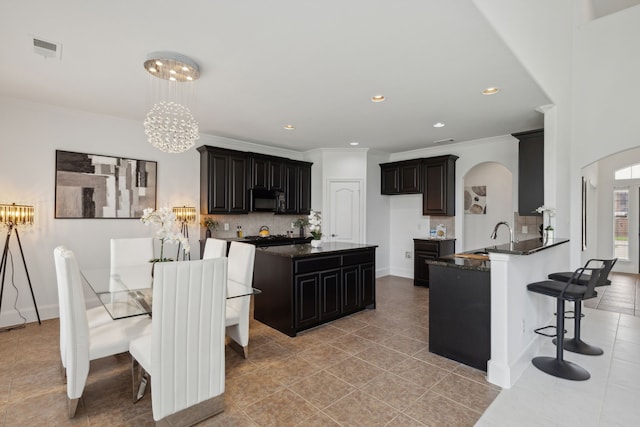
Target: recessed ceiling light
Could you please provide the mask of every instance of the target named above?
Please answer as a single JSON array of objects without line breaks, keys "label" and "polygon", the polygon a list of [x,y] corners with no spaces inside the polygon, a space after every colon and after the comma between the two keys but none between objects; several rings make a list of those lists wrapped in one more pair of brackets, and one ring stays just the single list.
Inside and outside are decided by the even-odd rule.
[{"label": "recessed ceiling light", "polygon": [[445,126],[445,124],[440,122],[438,122],[433,125],[434,128],[440,128]]},{"label": "recessed ceiling light", "polygon": [[359,142],[355,142],[356,141],[348,143],[352,146],[356,146],[359,145]]},{"label": "recessed ceiling light", "polygon": [[290,125],[286,125],[285,124],[284,129],[289,130],[294,130],[295,128],[295,126],[288,124]]},{"label": "recessed ceiling light", "polygon": [[374,95],[371,99],[372,102],[381,102],[385,101],[385,96],[383,95]]},{"label": "recessed ceiling light", "polygon": [[483,95],[491,95],[495,94],[499,92],[499,88],[495,87],[489,87],[485,89],[482,92]]}]

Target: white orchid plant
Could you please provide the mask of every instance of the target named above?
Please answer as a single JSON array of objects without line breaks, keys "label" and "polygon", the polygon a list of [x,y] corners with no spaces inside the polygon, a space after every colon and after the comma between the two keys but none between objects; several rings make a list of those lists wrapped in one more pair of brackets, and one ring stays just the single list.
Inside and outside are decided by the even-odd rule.
[{"label": "white orchid plant", "polygon": [[556,209],[545,205],[543,205],[534,210],[538,213],[543,215],[543,223],[544,221],[544,214],[547,213],[548,217],[548,224],[545,230],[553,230],[553,228],[550,223],[551,216],[552,217],[554,217],[556,213]]},{"label": "white orchid plant", "polygon": [[308,218],[309,230],[312,235],[314,240],[319,240],[322,236],[321,227],[322,221],[320,212],[310,211]]},{"label": "white orchid plant", "polygon": [[160,257],[150,261],[155,262],[173,261],[172,259],[164,257],[163,251],[165,242],[174,244],[177,243],[181,244],[186,254],[190,252],[190,246],[188,241],[179,230],[176,220],[176,216],[171,209],[164,207],[157,210],[150,208],[144,209],[141,221],[147,226],[154,225],[159,227],[154,236],[160,240]]}]

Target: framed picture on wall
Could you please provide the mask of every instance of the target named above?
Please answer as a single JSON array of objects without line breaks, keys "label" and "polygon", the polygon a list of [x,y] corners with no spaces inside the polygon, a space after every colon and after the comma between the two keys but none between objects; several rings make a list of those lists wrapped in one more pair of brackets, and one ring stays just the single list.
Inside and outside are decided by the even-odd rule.
[{"label": "framed picture on wall", "polygon": [[156,208],[157,178],[157,162],[119,157],[56,150],[55,183],[55,218],[140,218],[147,207]]}]

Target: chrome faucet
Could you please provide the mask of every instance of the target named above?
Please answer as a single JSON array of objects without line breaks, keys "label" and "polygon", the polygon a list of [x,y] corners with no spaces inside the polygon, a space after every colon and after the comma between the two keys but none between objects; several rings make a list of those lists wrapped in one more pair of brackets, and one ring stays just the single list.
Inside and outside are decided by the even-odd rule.
[{"label": "chrome faucet", "polygon": [[497,223],[490,237],[492,239],[496,239],[497,237],[497,231],[500,225],[504,225],[508,228],[510,235],[510,244],[512,245],[517,242],[515,242],[513,229],[511,227],[506,221],[502,221]]}]

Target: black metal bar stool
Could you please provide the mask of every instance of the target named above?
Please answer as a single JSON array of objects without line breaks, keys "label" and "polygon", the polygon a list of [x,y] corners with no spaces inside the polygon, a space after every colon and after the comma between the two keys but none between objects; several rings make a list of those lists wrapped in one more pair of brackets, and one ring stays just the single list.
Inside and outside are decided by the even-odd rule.
[{"label": "black metal bar stool", "polygon": [[[574,318],[574,338],[564,338],[564,350],[586,355],[601,355],[604,353],[601,348],[588,344],[581,340],[580,334],[581,328],[581,318],[585,316],[582,313],[582,303],[581,300],[574,302],[574,313],[573,317],[564,316],[567,318]],[[597,263],[601,263],[602,267],[602,271],[594,287],[607,286],[611,285],[611,281],[607,278],[618,258],[613,259],[591,259],[585,264],[585,268],[588,268],[590,264]],[[571,279],[573,272],[560,272],[549,274],[548,279],[565,282]],[[589,274],[583,274],[578,280],[577,285],[587,286],[590,279]],[[557,340],[553,339],[554,344],[557,344]]]},{"label": "black metal bar stool", "polygon": [[[564,342],[564,327],[565,301],[574,301],[578,303],[585,299],[591,298],[598,294],[594,290],[603,268],[587,268],[583,267],[577,269],[567,282],[549,280],[532,283],[526,286],[529,291],[553,297],[557,299],[556,330],[557,341],[556,348],[556,357],[535,357],[532,361],[533,365],[544,372],[557,377],[572,380],[586,380],[590,378],[589,372],[575,363],[563,359]],[[591,273],[586,287],[577,283],[586,271]]]}]

